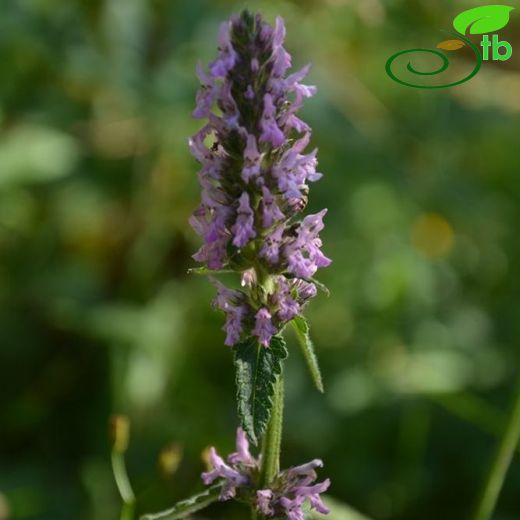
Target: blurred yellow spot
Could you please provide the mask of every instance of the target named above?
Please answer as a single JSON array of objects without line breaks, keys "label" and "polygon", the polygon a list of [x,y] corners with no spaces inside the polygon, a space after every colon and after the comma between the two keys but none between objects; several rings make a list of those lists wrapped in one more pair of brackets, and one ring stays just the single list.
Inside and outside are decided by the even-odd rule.
[{"label": "blurred yellow spot", "polygon": [[148,149],[148,141],[144,121],[137,118],[131,118],[115,121],[111,121],[95,120],[90,123],[88,128],[90,141],[97,154],[105,157],[118,159],[122,158],[135,156],[144,154]]},{"label": "blurred yellow spot", "polygon": [[210,447],[206,447],[202,452],[201,454],[201,458],[203,462],[208,469],[210,468]]},{"label": "blurred yellow spot", "polygon": [[183,456],[183,450],[181,446],[177,444],[173,443],[162,450],[159,456],[159,467],[161,472],[164,477],[169,477],[175,474],[179,466]]},{"label": "blurred yellow spot", "polygon": [[7,500],[4,495],[0,492],[0,520],[6,520],[10,517],[10,512]]},{"label": "blurred yellow spot", "polygon": [[440,215],[435,213],[424,213],[413,223],[411,231],[411,240],[414,248],[424,255],[431,258],[438,258],[446,256],[452,250],[454,242],[454,232],[452,227],[448,221]]},{"label": "blurred yellow spot", "polygon": [[113,445],[113,448],[116,452],[123,453],[127,450],[129,442],[130,430],[130,423],[129,419],[125,416],[121,415],[115,415],[110,418],[110,432]]}]

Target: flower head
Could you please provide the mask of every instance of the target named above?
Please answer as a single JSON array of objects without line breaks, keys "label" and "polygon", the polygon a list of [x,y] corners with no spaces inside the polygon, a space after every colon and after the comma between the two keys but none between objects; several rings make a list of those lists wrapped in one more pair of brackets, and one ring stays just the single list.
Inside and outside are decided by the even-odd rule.
[{"label": "flower head", "polygon": [[[305,520],[305,516],[303,508],[305,502],[308,501],[310,507],[323,514],[328,514],[329,510],[322,502],[320,495],[326,491],[330,485],[330,479],[327,479],[320,483],[315,483],[317,476],[315,469],[323,466],[322,460],[316,459],[308,463],[282,471],[275,481],[274,491],[268,490],[262,490],[257,493],[257,509],[262,512],[268,509],[275,511],[279,516],[282,512],[289,520]],[[265,491],[270,491],[269,495],[264,492]],[[266,500],[268,495],[270,500]]]},{"label": "flower head", "polygon": [[283,46],[286,31],[282,18],[278,17],[273,28],[258,15],[254,16],[246,11],[221,25],[218,40],[218,55],[206,71],[200,64],[196,71],[202,85],[197,95],[194,117],[208,119],[207,124],[189,140],[191,152],[201,166],[198,176],[201,187],[201,203],[190,220],[192,227],[203,238],[203,245],[193,257],[211,270],[232,270],[240,274],[242,282],[241,296],[234,294],[227,305],[216,305],[226,313],[226,343],[232,345],[253,334],[264,346],[269,346],[271,338],[316,294],[315,286],[309,280],[319,268],[329,265],[330,261],[321,251],[319,233],[323,228],[322,218],[327,210],[300,219],[307,202],[309,190],[308,183],[317,181],[322,175],[317,170],[317,150],[305,151],[311,139],[311,128],[296,116],[305,99],[315,94],[317,88],[301,83],[309,70],[308,65],[290,75],[291,57]]},{"label": "flower head", "polygon": [[282,471],[273,479],[268,488],[257,489],[255,484],[259,481],[260,460],[251,455],[247,438],[245,432],[238,427],[236,438],[236,451],[227,457],[227,462],[219,456],[214,448],[210,448],[210,454],[209,458],[210,470],[201,474],[204,484],[209,485],[217,481],[222,482],[222,490],[220,494],[220,500],[224,501],[235,497],[237,493],[241,493],[241,497],[252,502],[258,511],[268,518],[284,516],[292,520],[306,520],[303,508],[306,502],[319,513],[326,514],[330,511],[323,503],[320,495],[326,491],[330,485],[329,479],[316,483],[317,476],[316,469],[323,466],[322,461],[318,459]]}]

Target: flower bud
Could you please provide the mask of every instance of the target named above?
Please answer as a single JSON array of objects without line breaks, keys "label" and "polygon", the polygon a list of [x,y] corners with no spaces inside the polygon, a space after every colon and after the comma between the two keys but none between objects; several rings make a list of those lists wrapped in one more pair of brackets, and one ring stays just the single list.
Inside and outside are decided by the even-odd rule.
[{"label": "flower bud", "polygon": [[130,422],[127,416],[123,415],[113,415],[110,419],[110,434],[113,450],[119,453],[125,453],[128,447],[130,434]]}]

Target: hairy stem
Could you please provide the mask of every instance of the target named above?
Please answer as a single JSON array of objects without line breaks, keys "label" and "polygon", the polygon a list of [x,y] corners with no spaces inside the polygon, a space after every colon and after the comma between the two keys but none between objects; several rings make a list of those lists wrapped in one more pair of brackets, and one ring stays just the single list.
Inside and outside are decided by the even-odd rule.
[{"label": "hairy stem", "polygon": [[268,427],[263,440],[262,451],[262,459],[260,475],[260,487],[268,486],[280,470],[280,458],[282,431],[283,415],[284,388],[283,373],[278,376],[275,384],[272,409]]},{"label": "hairy stem", "polygon": [[475,513],[474,520],[490,520],[494,510],[509,467],[520,439],[520,380],[507,426],[497,448],[497,451],[493,462]]}]

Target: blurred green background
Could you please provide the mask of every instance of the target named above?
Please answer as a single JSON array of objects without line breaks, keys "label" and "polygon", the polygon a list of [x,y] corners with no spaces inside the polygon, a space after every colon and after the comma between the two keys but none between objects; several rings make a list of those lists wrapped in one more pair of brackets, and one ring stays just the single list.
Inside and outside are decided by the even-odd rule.
[{"label": "blurred green background", "polygon": [[[294,339],[290,336],[283,467],[321,456],[333,483],[330,494],[376,520],[457,520],[468,518],[505,421],[518,366],[520,242],[518,238],[520,188],[518,138],[520,134],[520,18],[515,12],[504,34],[516,50],[508,63],[487,63],[472,81],[450,90],[416,90],[400,86],[385,75],[384,64],[390,54],[420,45],[434,47],[457,13],[485,2],[413,0],[235,1],[199,0],[2,0],[0,16],[0,519],[117,519],[120,503],[111,473],[107,422],[112,413],[126,413],[132,421],[132,440],[127,457],[130,475],[139,497],[138,512],[156,511],[201,488],[202,452],[210,443],[226,454],[232,447],[236,420],[231,352],[223,344],[222,317],[209,307],[214,290],[205,279],[185,274],[200,243],[186,221],[198,202],[197,165],[188,153],[187,140],[201,125],[191,118],[197,84],[194,65],[214,59],[219,22],[243,8],[260,9],[272,23],[277,14],[285,16],[294,66],[314,63],[309,82],[319,86],[318,96],[308,101],[302,115],[311,124],[324,178],[312,187],[309,211],[329,207],[323,241],[334,264],[319,275],[332,294],[319,296],[307,309],[324,374],[326,395],[314,391]],[[495,520],[519,520],[520,461],[516,459],[501,496]],[[245,508],[219,503],[198,518],[247,519]],[[467,55],[461,54],[461,67],[472,68]],[[166,467],[183,453],[177,469]]]}]

